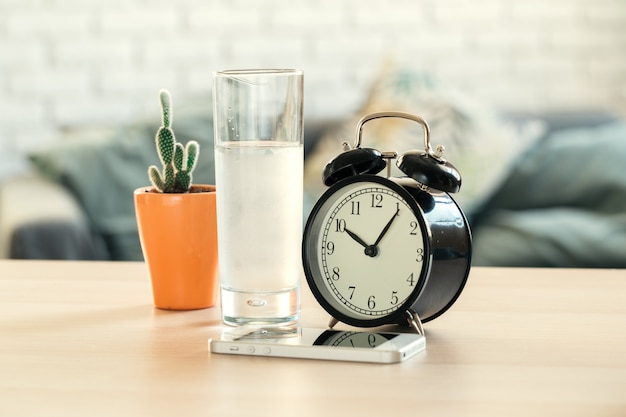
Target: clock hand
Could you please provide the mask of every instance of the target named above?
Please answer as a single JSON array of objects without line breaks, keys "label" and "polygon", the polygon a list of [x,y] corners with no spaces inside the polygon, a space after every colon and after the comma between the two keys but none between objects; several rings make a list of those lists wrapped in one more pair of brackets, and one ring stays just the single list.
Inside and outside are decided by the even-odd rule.
[{"label": "clock hand", "polygon": [[345,227],[344,229],[348,235],[365,248],[364,251],[365,255],[372,257],[376,257],[378,253],[378,249],[376,245],[368,245],[357,235]]},{"label": "clock hand", "polygon": [[399,207],[386,225],[380,234],[375,242],[372,246],[377,247],[380,242],[389,229],[394,220],[399,213]]},{"label": "clock hand", "polygon": [[345,232],[348,233],[349,236],[365,248],[366,248],[370,245],[368,245],[357,235],[351,231],[346,228],[344,228]]}]

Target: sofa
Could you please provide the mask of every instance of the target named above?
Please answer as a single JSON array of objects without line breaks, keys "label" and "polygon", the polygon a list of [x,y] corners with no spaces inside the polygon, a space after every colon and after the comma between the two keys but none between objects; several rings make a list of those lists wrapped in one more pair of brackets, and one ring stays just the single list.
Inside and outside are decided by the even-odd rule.
[{"label": "sofa", "polygon": [[[582,110],[562,112],[520,113],[494,110],[441,84],[428,75],[412,69],[394,68],[375,79],[362,106],[350,116],[341,119],[321,120],[311,116],[305,117],[305,219],[314,202],[325,189],[321,181],[321,172],[325,163],[341,151],[341,141],[351,141],[356,120],[367,113],[386,110],[406,111],[423,116],[431,124],[432,141],[446,145],[445,157],[458,167],[464,180],[457,200],[467,215],[473,234],[473,265],[490,266],[626,268],[626,177],[622,166],[626,159],[626,123],[619,117],[606,111]],[[140,260],[142,256],[135,222],[132,191],[148,184],[147,167],[158,162],[153,140],[159,123],[158,117],[114,128],[72,130],[56,146],[27,154],[20,170],[0,178],[0,257],[27,259]],[[177,104],[173,127],[179,141],[196,140],[201,144],[200,159],[194,175],[194,183],[214,183],[212,120],[209,95]],[[364,146],[401,152],[423,145],[421,127],[398,121],[387,120],[371,124],[364,133]]]}]

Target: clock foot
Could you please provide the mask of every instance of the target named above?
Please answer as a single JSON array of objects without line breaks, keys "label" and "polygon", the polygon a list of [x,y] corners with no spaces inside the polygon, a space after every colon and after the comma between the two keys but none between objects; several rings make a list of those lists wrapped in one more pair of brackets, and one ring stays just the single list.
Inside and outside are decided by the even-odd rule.
[{"label": "clock foot", "polygon": [[407,310],[406,312],[408,324],[419,334],[423,336],[425,335],[422,323],[417,313],[411,310]]},{"label": "clock foot", "polygon": [[331,329],[340,321],[333,317],[332,317],[329,322],[328,327]]}]

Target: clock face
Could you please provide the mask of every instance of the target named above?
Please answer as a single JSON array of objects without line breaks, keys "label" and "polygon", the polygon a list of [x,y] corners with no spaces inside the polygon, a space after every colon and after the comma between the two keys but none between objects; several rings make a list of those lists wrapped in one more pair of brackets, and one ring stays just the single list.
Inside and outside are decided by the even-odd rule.
[{"label": "clock face", "polygon": [[349,178],[336,184],[323,195],[315,206],[305,229],[303,248],[303,259],[308,282],[319,302],[336,318],[347,323],[357,325],[376,325],[390,322],[390,317],[405,313],[421,291],[430,262],[428,243],[428,233],[421,210],[404,189],[391,181],[381,177],[368,175]]}]

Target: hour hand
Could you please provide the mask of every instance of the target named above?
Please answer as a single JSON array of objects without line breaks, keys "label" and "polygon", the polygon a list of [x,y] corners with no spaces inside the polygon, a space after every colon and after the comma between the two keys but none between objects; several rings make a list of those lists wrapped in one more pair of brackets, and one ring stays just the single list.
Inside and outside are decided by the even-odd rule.
[{"label": "hour hand", "polygon": [[369,245],[364,242],[360,237],[351,231],[346,228],[345,227],[345,232],[354,240],[365,248],[367,248]]}]

